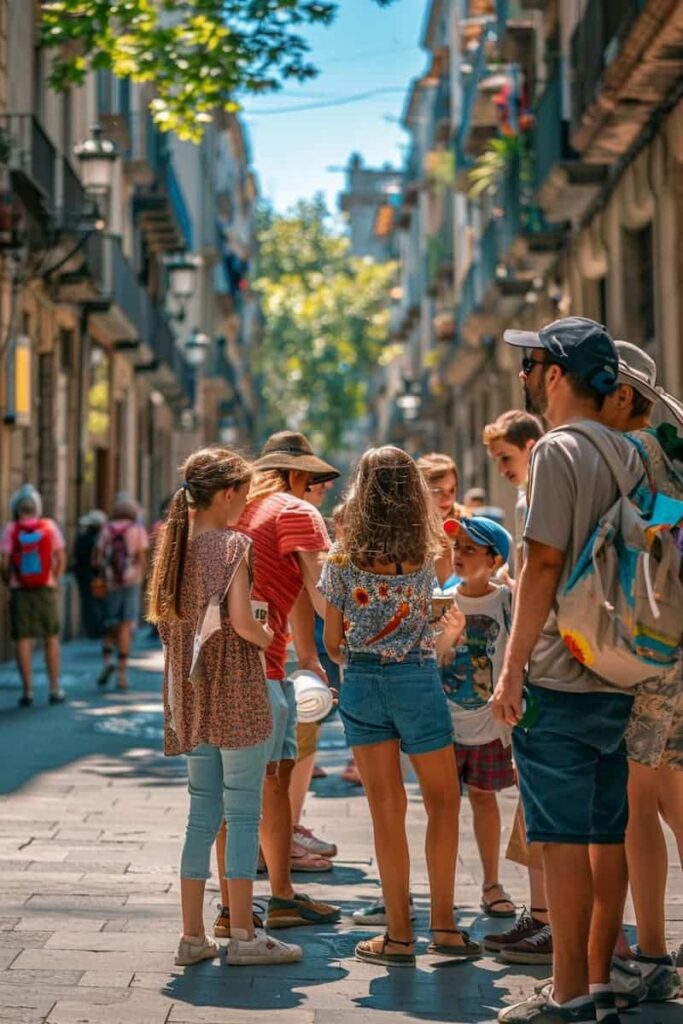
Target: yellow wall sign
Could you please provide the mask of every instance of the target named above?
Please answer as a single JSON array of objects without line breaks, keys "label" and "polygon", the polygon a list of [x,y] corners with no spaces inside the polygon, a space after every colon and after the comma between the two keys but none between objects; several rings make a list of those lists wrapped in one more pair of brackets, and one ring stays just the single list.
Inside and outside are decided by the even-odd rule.
[{"label": "yellow wall sign", "polygon": [[31,382],[32,378],[31,367],[31,338],[25,334],[16,334],[10,340],[7,352],[6,371],[7,375],[6,404],[4,418],[6,422],[22,427],[30,426],[31,416]]}]

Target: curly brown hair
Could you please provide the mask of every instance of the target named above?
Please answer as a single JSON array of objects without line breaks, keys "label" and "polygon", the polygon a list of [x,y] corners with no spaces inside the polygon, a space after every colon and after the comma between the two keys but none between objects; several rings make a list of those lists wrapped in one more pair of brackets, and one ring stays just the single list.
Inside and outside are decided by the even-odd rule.
[{"label": "curly brown hair", "polygon": [[382,564],[422,564],[428,559],[440,555],[442,545],[442,525],[433,508],[424,479],[413,459],[402,449],[389,445],[369,450],[362,456],[355,470],[344,508],[342,547],[351,560],[361,568],[376,562]]},{"label": "curly brown hair", "polygon": [[251,481],[252,471],[248,463],[239,455],[221,447],[211,447],[202,449],[190,455],[181,470],[183,483],[172,497],[156,548],[155,559],[148,592],[148,620],[153,623],[182,619],[181,590],[189,533],[189,510],[197,508],[207,509],[218,491],[242,487]]}]

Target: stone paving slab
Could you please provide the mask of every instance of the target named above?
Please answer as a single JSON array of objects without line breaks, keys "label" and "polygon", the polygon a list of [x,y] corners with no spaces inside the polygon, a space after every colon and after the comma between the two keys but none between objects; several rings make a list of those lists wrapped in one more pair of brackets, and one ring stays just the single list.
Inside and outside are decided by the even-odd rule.
[{"label": "stone paving slab", "polygon": [[[187,808],[182,761],[160,756],[161,716],[158,650],[138,648],[129,694],[103,694],[96,689],[97,649],[79,643],[65,650],[65,672],[72,702],[66,706],[19,714],[12,705],[19,690],[12,670],[0,666],[0,741],[3,751],[0,805],[0,1021],[15,1024],[308,1024],[387,1024],[423,1021],[488,1024],[501,1006],[521,999],[548,968],[509,968],[488,956],[475,963],[459,963],[426,956],[428,892],[424,853],[424,813],[417,788],[410,783],[407,827],[413,860],[411,883],[417,910],[416,931],[422,950],[416,971],[382,970],[353,960],[354,944],[373,930],[353,927],[351,912],[379,895],[368,810],[362,790],[345,785],[338,776],[346,758],[338,721],[325,725],[320,760],[330,774],[318,782],[306,805],[306,824],[340,845],[340,856],[332,875],[296,875],[297,888],[341,905],[345,916],[338,927],[292,929],[281,936],[304,945],[305,958],[299,965],[230,969],[222,958],[184,971],[172,965],[179,924],[178,861]],[[472,833],[469,806],[464,802],[456,898],[460,923],[478,935],[506,924],[487,920],[480,912],[480,869]],[[668,923],[672,942],[683,934],[683,886],[672,846]],[[631,1018],[634,1024],[681,1024],[681,1005],[647,1006]],[[527,897],[524,873],[518,866],[502,862],[502,879],[519,903]],[[500,798],[506,841],[516,796],[510,791]],[[219,890],[214,877],[207,887],[206,924],[212,920]],[[267,879],[256,884],[257,897],[268,895]]]}]

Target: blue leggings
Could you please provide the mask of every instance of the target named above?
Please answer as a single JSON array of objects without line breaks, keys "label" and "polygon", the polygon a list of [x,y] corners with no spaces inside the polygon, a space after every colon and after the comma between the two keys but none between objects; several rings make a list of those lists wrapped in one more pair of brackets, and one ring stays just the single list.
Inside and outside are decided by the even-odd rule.
[{"label": "blue leggings", "polygon": [[209,879],[211,850],[223,818],[228,823],[225,877],[231,879],[252,879],[256,878],[263,785],[270,745],[270,740],[248,748],[224,749],[202,743],[187,755],[188,781],[190,804],[181,861],[180,874],[182,878]]}]

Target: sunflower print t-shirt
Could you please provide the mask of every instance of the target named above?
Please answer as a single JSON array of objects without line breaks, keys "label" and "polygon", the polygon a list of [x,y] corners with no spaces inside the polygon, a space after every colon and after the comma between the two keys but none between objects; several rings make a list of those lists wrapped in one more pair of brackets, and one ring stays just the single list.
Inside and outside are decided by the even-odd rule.
[{"label": "sunflower print t-shirt", "polygon": [[324,564],[318,588],[327,601],[343,613],[346,646],[349,653],[373,653],[398,662],[412,651],[420,651],[428,656],[433,656],[435,645],[433,631],[429,621],[434,572],[433,560],[429,560],[417,571],[400,575],[382,575],[360,569],[353,565],[337,544],[333,546]]}]

